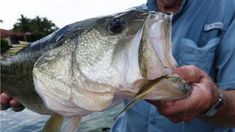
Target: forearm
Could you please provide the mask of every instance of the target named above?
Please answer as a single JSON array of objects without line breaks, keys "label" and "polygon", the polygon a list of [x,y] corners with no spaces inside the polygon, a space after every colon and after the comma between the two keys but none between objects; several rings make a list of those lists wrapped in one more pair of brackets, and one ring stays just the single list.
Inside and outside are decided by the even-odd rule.
[{"label": "forearm", "polygon": [[227,91],[223,91],[224,95],[224,104],[220,109],[214,116],[210,117],[199,117],[202,119],[210,123],[211,123],[216,126],[227,127],[235,127],[235,90],[225,90]]}]

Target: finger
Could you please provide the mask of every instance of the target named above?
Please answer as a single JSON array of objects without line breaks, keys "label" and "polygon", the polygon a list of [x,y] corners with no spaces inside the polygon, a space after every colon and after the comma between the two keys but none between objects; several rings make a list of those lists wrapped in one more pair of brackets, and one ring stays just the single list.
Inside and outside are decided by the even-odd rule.
[{"label": "finger", "polygon": [[1,93],[0,96],[0,104],[4,105],[9,104],[9,103],[11,99],[11,97],[10,97],[5,93]]},{"label": "finger", "polygon": [[9,104],[11,105],[11,109],[16,112],[22,111],[25,107],[22,105],[21,104],[19,101],[18,102],[16,98],[14,98],[12,99],[11,100]]},{"label": "finger", "polygon": [[200,78],[201,79],[203,75],[203,71],[202,71],[198,68],[192,65],[189,65],[185,66],[177,67],[174,71],[174,73],[178,74],[180,77],[187,81],[195,83],[200,82]]},{"label": "finger", "polygon": [[189,107],[189,104],[188,104],[184,102],[184,104],[182,101],[182,104],[177,101],[170,101],[172,102],[162,103],[158,103],[159,105],[157,107],[158,112],[162,114],[162,115],[169,116],[190,116],[194,115],[193,116],[197,115],[198,112],[196,108],[195,110],[195,107]]},{"label": "finger", "polygon": [[25,107],[22,105],[15,107],[11,107],[12,110],[16,112],[18,112],[22,111]]},{"label": "finger", "polygon": [[156,107],[158,111],[162,111],[162,113],[169,113],[164,111],[168,110],[168,108],[170,108],[175,105],[174,104],[175,101],[163,101],[149,100],[145,100]]},{"label": "finger", "polygon": [[156,108],[157,106],[160,102],[161,101],[153,100],[146,100],[147,102],[155,106]]},{"label": "finger", "polygon": [[[150,101],[152,100],[148,101],[151,102],[153,104],[157,104],[157,111],[162,115],[166,117],[172,121],[172,122],[176,123],[184,121],[186,122],[190,122],[193,118],[193,117],[197,116],[196,115],[194,111],[196,110],[189,111],[189,112],[186,110],[179,112],[174,112],[174,110],[169,111],[174,104],[176,102],[172,101]],[[190,112],[192,113],[189,113]]]},{"label": "finger", "polygon": [[193,118],[194,117],[189,117],[182,119],[186,122],[191,122]]},{"label": "finger", "polygon": [[194,118],[191,116],[176,116],[172,115],[170,116],[166,116],[171,122],[176,123],[182,122],[185,121],[185,122],[189,122]]},{"label": "finger", "polygon": [[17,107],[21,105],[22,104],[18,101],[16,101],[18,100],[14,98],[10,100],[9,104],[13,107]]},{"label": "finger", "polygon": [[10,109],[10,107],[9,103],[11,99],[11,97],[10,97],[6,94],[5,93],[1,93],[0,96],[0,110],[7,110],[9,107]]},{"label": "finger", "polygon": [[170,116],[165,116],[172,121],[174,123],[178,123],[183,121],[188,122],[192,121],[192,120],[194,116],[188,115],[189,116],[183,115],[179,116],[181,115],[172,115]]},{"label": "finger", "polygon": [[157,107],[170,107],[174,105],[176,100],[167,101],[153,100],[145,100],[151,104],[155,105]]},{"label": "finger", "polygon": [[169,113],[170,114],[180,112],[182,111],[182,108],[185,108],[185,104],[186,105],[184,102],[183,106],[178,106],[182,104],[177,105],[179,104],[175,104],[177,103],[182,100],[178,100],[180,101],[162,101],[156,102],[157,107],[159,111],[161,111],[165,113]]},{"label": "finger", "polygon": [[167,118],[171,120],[170,121],[174,123],[178,123],[182,121],[183,120],[178,119],[180,118],[173,117],[171,118]]},{"label": "finger", "polygon": [[171,120],[178,123],[179,122],[185,121],[186,122],[191,122],[193,118],[192,116],[181,116],[177,117],[178,116],[175,117]]},{"label": "finger", "polygon": [[175,101],[161,101],[149,100],[145,100],[148,102],[151,104],[152,104],[156,107],[158,112],[165,115],[171,115],[173,113],[178,112],[174,110],[175,109],[171,107],[175,107]]}]

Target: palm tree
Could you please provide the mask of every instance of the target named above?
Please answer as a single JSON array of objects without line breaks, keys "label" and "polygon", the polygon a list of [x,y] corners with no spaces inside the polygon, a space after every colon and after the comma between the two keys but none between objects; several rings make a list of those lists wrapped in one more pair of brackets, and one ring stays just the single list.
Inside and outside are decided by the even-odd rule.
[{"label": "palm tree", "polygon": [[34,41],[39,39],[45,36],[46,36],[51,33],[58,29],[58,27],[51,21],[46,18],[41,18],[38,16],[32,19],[30,19],[26,17],[23,15],[21,15],[21,16],[16,24],[14,24],[13,31],[28,33],[32,34],[28,37],[27,37],[29,41]]},{"label": "palm tree", "polygon": [[13,31],[22,32],[30,32],[30,25],[31,27],[30,22],[31,20],[26,17],[23,15],[21,15],[21,18],[19,18],[17,23],[14,24]]}]

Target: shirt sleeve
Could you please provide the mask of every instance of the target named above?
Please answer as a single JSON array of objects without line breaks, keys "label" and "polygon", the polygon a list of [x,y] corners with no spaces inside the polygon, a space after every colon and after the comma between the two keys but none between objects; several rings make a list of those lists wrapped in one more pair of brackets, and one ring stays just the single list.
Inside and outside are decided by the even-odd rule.
[{"label": "shirt sleeve", "polygon": [[234,89],[235,91],[235,19],[233,19],[230,25],[224,35],[219,46],[218,46],[215,59],[216,58],[215,62],[216,66],[216,71],[217,75],[216,76],[216,80],[218,87],[229,90]]}]

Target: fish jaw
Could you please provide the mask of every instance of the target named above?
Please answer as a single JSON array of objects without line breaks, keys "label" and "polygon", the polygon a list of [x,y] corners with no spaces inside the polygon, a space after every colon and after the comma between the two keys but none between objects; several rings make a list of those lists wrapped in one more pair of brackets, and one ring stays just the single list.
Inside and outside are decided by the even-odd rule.
[{"label": "fish jaw", "polygon": [[[143,97],[144,99],[155,100],[173,100],[180,99],[186,97],[190,95],[192,91],[192,88],[190,84],[186,81],[176,75],[166,75],[168,76],[164,76],[155,80],[153,80],[144,85],[142,91],[147,88],[147,89],[151,89],[151,93],[150,91],[144,95]],[[157,80],[159,81],[156,81]]]},{"label": "fish jaw", "polygon": [[126,45],[123,51],[119,52],[120,53],[115,54],[112,60],[112,65],[119,75],[120,83],[117,87],[122,90],[136,93],[138,90],[146,81],[156,79],[156,78],[170,74],[172,74],[173,69],[176,67],[176,62],[173,56],[172,56],[170,36],[171,30],[171,15],[163,14],[165,13],[148,12],[148,15],[145,21],[134,37]]},{"label": "fish jaw", "polygon": [[176,62],[173,56],[172,57],[171,44],[171,24],[170,26],[172,16],[163,13],[159,13],[153,12],[154,16],[150,14],[149,19],[145,24],[142,38],[141,43],[139,50],[139,60],[140,70],[143,77],[150,80],[166,75],[171,74],[173,69],[176,67]]},{"label": "fish jaw", "polygon": [[163,101],[169,100],[173,100],[183,98],[191,94],[192,89],[190,85],[188,83],[177,76],[162,76],[162,77],[152,80],[148,82],[133,96],[132,95],[132,99],[124,108],[118,115],[129,109],[136,103],[142,99],[155,100],[165,100]]}]

